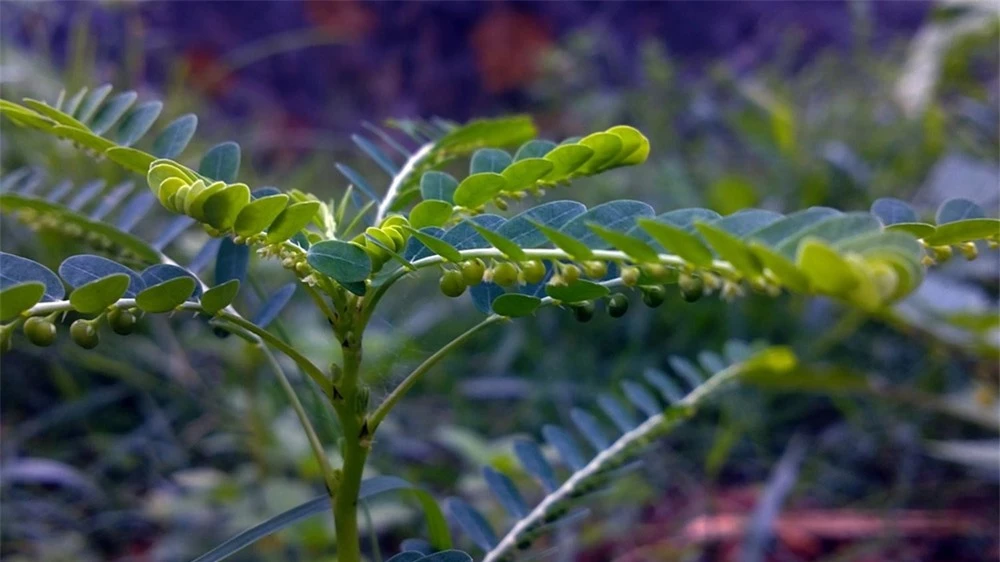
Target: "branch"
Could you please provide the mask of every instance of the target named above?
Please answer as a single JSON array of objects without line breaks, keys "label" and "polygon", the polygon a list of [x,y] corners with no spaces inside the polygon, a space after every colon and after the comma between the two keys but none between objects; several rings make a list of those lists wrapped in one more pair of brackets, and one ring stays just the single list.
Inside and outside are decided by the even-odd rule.
[{"label": "branch", "polygon": [[376,226],[380,224],[389,210],[398,193],[399,189],[407,180],[413,171],[433,149],[436,143],[427,143],[419,148],[407,161],[401,170],[394,177],[386,194],[379,205],[374,222]]}]

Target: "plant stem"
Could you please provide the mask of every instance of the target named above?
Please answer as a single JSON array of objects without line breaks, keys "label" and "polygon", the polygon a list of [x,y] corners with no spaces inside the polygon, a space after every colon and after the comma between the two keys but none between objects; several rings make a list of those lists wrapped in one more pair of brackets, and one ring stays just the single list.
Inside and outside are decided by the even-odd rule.
[{"label": "plant stem", "polygon": [[339,388],[344,398],[336,409],[344,432],[343,451],[343,473],[334,503],[334,513],[338,562],[361,562],[360,539],[358,528],[358,500],[363,472],[370,444],[370,438],[363,410],[359,410],[357,399],[362,358],[362,342],[363,324],[351,323],[342,331],[338,331],[343,355],[343,363]]}]

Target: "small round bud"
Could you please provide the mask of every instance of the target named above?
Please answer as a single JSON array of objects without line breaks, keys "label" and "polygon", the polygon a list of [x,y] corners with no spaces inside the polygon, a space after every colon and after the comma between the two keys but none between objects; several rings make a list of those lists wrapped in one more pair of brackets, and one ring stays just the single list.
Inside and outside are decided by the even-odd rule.
[{"label": "small round bud", "polygon": [[442,276],[439,283],[440,290],[445,295],[452,298],[458,297],[464,293],[466,286],[463,276],[460,272],[453,270],[447,270]]},{"label": "small round bud", "polygon": [[497,208],[503,211],[504,211],[508,210],[508,206],[507,202],[503,199],[499,197],[498,197],[494,199],[494,203]]},{"label": "small round bud", "polygon": [[99,335],[92,322],[81,319],[73,322],[70,328],[71,337],[76,344],[85,349],[94,349],[99,343]]},{"label": "small round bud", "polygon": [[465,262],[461,266],[461,271],[462,277],[466,285],[472,286],[481,283],[486,269],[483,260],[476,258]]},{"label": "small round bud", "polygon": [[136,318],[130,311],[115,307],[108,312],[108,322],[114,332],[120,335],[129,335],[133,333],[136,325]]},{"label": "small round bud", "polygon": [[940,246],[934,246],[930,248],[933,254],[936,261],[941,262],[946,261],[952,257],[953,253],[951,246],[944,245]]},{"label": "small round bud", "polygon": [[682,298],[688,302],[694,302],[700,299],[704,294],[704,283],[700,277],[695,277],[685,273],[680,275],[678,283]]},{"label": "small round bud", "polygon": [[296,272],[300,275],[307,275],[311,271],[311,267],[309,265],[306,261],[301,261],[296,263],[294,268]]},{"label": "small round bud", "polygon": [[582,262],[583,270],[587,277],[594,279],[603,279],[607,273],[607,266],[606,262],[598,260],[593,260]]},{"label": "small round bud", "polygon": [[539,260],[533,260],[521,264],[521,267],[525,282],[529,284],[533,284],[540,283],[544,278],[546,274],[546,268],[543,262]]},{"label": "small round bud", "polygon": [[978,249],[975,242],[966,242],[958,246],[959,249],[965,258],[970,261],[975,260],[978,256]]},{"label": "small round bud", "polygon": [[57,330],[54,324],[47,319],[40,317],[30,317],[25,322],[23,326],[24,333],[30,342],[37,346],[43,347],[47,347],[54,343],[57,334]]},{"label": "small round bud", "polygon": [[654,286],[644,287],[642,290],[642,300],[645,305],[651,308],[656,308],[662,305],[666,298],[666,289],[662,286],[656,285]]},{"label": "small round bud", "polygon": [[608,305],[608,313],[613,318],[619,318],[623,316],[627,313],[629,306],[629,299],[624,293],[616,293],[609,298]]},{"label": "small round bud", "polygon": [[583,302],[572,305],[572,310],[575,318],[578,322],[585,323],[590,321],[593,317],[595,310],[595,306],[593,301],[585,301]]},{"label": "small round bud", "polygon": [[642,266],[641,269],[644,272],[646,277],[654,281],[661,282],[667,282],[670,272],[666,266],[656,263],[658,264],[647,264]]},{"label": "small round bud", "polygon": [[519,272],[517,267],[513,263],[507,262],[502,262],[494,266],[492,279],[494,283],[503,286],[513,286],[517,281]]},{"label": "small round bud", "polygon": [[561,274],[564,280],[567,284],[571,284],[576,282],[580,277],[581,272],[579,267],[573,264],[564,264],[561,269]]},{"label": "small round bud", "polygon": [[639,269],[633,266],[627,266],[622,268],[621,275],[622,280],[625,285],[630,287],[635,286],[638,282],[640,277],[640,273]]}]

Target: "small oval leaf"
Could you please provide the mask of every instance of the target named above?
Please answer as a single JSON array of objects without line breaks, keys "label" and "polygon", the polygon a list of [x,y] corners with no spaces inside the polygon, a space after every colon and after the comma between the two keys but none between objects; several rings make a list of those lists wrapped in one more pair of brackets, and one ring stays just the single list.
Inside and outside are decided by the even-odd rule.
[{"label": "small oval leaf", "polygon": [[125,293],[131,281],[130,277],[123,273],[116,273],[77,287],[69,296],[70,303],[75,311],[85,314],[95,314],[102,311],[120,299]]},{"label": "small oval leaf", "polygon": [[237,278],[231,280],[211,288],[204,292],[200,300],[203,309],[210,314],[215,314],[230,305],[235,298],[239,290],[240,282]]},{"label": "small oval leaf", "polygon": [[307,262],[320,273],[329,277],[341,283],[352,283],[365,281],[371,273],[372,265],[371,260],[367,252],[357,244],[336,240],[329,240],[320,242],[310,247],[307,254]]},{"label": "small oval leaf", "polygon": [[147,288],[138,294],[136,298],[136,304],[141,310],[152,313],[162,313],[172,310],[192,297],[197,283],[191,278],[184,275]]},{"label": "small oval leaf", "polygon": [[45,294],[46,287],[44,283],[32,281],[9,286],[0,290],[0,321],[6,322],[16,317],[23,312],[29,309],[39,302]]}]

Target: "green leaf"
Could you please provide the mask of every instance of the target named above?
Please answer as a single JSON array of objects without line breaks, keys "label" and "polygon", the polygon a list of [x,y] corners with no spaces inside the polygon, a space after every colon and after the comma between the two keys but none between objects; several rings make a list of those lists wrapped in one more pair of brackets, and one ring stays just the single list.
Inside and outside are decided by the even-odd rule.
[{"label": "green leaf", "polygon": [[93,90],[87,94],[77,110],[74,114],[77,119],[83,123],[87,123],[95,113],[107,96],[114,88],[109,84],[105,84]]},{"label": "green leaf", "polygon": [[594,223],[607,229],[622,232],[628,232],[634,228],[638,217],[652,217],[654,213],[653,209],[647,204],[643,202],[630,200],[618,200],[603,203],[592,208],[568,221],[560,230],[585,244],[590,248],[595,249],[606,248],[610,245],[588,227],[588,223]]},{"label": "green leaf", "polygon": [[498,297],[493,301],[492,306],[493,312],[502,316],[511,317],[521,317],[530,315],[539,307],[542,301],[537,297],[516,293],[506,293]]},{"label": "green leaf", "polygon": [[535,137],[537,132],[531,118],[523,115],[496,119],[475,120],[453,130],[437,141],[435,148],[453,153],[465,153],[485,146],[499,147],[515,145],[522,143]]},{"label": "green leaf", "polygon": [[515,243],[506,237],[488,229],[471,221],[466,222],[479,233],[487,242],[500,251],[511,260],[516,261],[527,261],[528,258],[524,251]]},{"label": "green leaf", "polygon": [[751,241],[748,246],[750,250],[765,268],[769,269],[782,284],[792,290],[805,293],[809,291],[809,278],[797,268],[795,264],[783,255],[778,253],[771,248],[757,241]]},{"label": "green leaf", "polygon": [[476,150],[470,161],[470,175],[482,173],[500,173],[512,164],[512,158],[507,152],[499,149],[489,148]]},{"label": "green leaf", "polygon": [[787,237],[777,245],[776,250],[790,258],[795,257],[797,248],[800,242],[808,236],[834,244],[838,241],[856,236],[863,233],[881,231],[882,226],[879,220],[868,212],[856,212],[842,214],[824,219]]},{"label": "green leaf", "polygon": [[133,91],[126,91],[113,97],[104,104],[96,113],[93,119],[90,123],[90,130],[96,134],[101,135],[106,131],[125,114],[139,96]]},{"label": "green leaf", "polygon": [[729,262],[739,271],[748,275],[759,275],[761,271],[760,263],[755,256],[741,240],[728,232],[716,227],[712,224],[700,223],[695,223],[695,227],[715,250],[721,258]]},{"label": "green leaf", "polygon": [[936,229],[933,225],[925,223],[916,223],[897,223],[885,226],[885,231],[895,231],[908,233],[917,238],[925,238],[932,235]]},{"label": "green leaf", "polygon": [[56,274],[43,265],[32,260],[0,251],[0,291],[25,283],[36,282],[43,284],[45,288],[43,297],[44,301],[57,301],[62,299],[65,294],[65,290],[62,282]]},{"label": "green leaf", "polygon": [[82,130],[88,129],[83,123],[56,108],[50,106],[41,101],[29,98],[23,99],[23,105],[40,114],[51,119],[56,122],[62,125]]},{"label": "green leaf", "polygon": [[748,233],[747,238],[759,241],[765,245],[774,247],[789,238],[819,222],[828,218],[843,215],[839,211],[824,207],[812,207],[788,215],[763,227]]},{"label": "green leaf", "polygon": [[172,310],[192,297],[196,286],[195,280],[189,277],[184,276],[172,279],[145,289],[136,296],[136,304],[141,310],[151,313],[162,313]]},{"label": "green leaf", "polygon": [[452,203],[454,202],[454,194],[459,184],[457,180],[447,173],[436,171],[430,171],[423,174],[421,178],[420,185],[421,196],[425,200],[440,200]]},{"label": "green leaf", "polygon": [[161,112],[163,105],[161,101],[150,101],[142,104],[136,107],[122,122],[117,132],[116,139],[119,145],[127,147],[132,145],[144,136],[151,127]]},{"label": "green leaf", "polygon": [[587,245],[567,234],[549,227],[539,222],[534,221],[530,221],[534,226],[546,236],[551,242],[574,258],[580,260],[586,260],[593,257],[593,253]]},{"label": "green leaf", "polygon": [[523,144],[517,151],[514,157],[514,161],[517,162],[525,159],[538,158],[542,158],[558,145],[548,140],[532,140]]},{"label": "green leaf", "polygon": [[501,174],[505,178],[507,183],[504,190],[510,192],[522,190],[532,186],[539,180],[551,172],[554,168],[554,164],[550,161],[543,158],[525,158],[512,164],[502,171]]},{"label": "green leaf", "polygon": [[193,114],[187,114],[178,118],[165,127],[161,133],[157,136],[153,143],[151,152],[159,158],[171,159],[178,157],[193,137],[198,125],[198,117]]},{"label": "green leaf", "polygon": [[238,235],[249,236],[259,234],[270,226],[286,207],[289,197],[285,194],[278,194],[260,198],[251,202],[240,211],[234,223],[234,230]]},{"label": "green leaf", "polygon": [[[190,216],[201,222],[206,222],[205,209],[205,205],[209,198],[220,192],[228,187],[224,182],[218,181],[206,186],[205,180],[199,179],[190,184],[188,192],[183,198],[182,207],[179,211]],[[177,192],[176,182],[184,180],[176,179],[178,180],[169,180],[161,185],[160,197],[162,198],[167,195],[172,191]],[[183,184],[179,187],[183,188]]]},{"label": "green leaf", "polygon": [[244,184],[236,184],[227,186],[210,197],[205,201],[203,210],[206,222],[220,231],[227,231],[232,227],[238,215],[250,202],[250,189]]},{"label": "green leaf", "polygon": [[202,308],[207,312],[214,315],[223,309],[229,306],[235,298],[240,288],[240,281],[236,278],[211,288],[205,291],[200,300]]},{"label": "green leaf", "polygon": [[459,251],[452,245],[436,237],[409,227],[405,227],[412,236],[427,247],[433,253],[440,256],[453,263],[457,263],[462,261],[462,257]]},{"label": "green leaf", "polygon": [[85,314],[95,314],[102,311],[119,300],[125,293],[131,281],[129,275],[122,273],[101,278],[76,288],[69,296],[70,303],[75,311]]},{"label": "green leaf", "polygon": [[617,231],[611,230],[592,222],[588,222],[587,226],[603,239],[619,250],[626,254],[638,263],[646,263],[657,262],[659,259],[657,252],[647,244],[639,239]]},{"label": "green leaf", "polygon": [[858,285],[858,281],[851,268],[840,255],[840,254],[820,240],[810,238],[803,241],[798,250],[797,266],[806,274],[813,286],[828,294],[843,295]]},{"label": "green leaf", "polygon": [[698,266],[710,266],[714,260],[711,252],[699,238],[673,225],[654,219],[640,218],[637,222],[642,229],[667,250],[677,255],[683,259]]},{"label": "green leaf", "polygon": [[316,201],[303,201],[289,206],[282,211],[270,226],[265,243],[271,244],[287,240],[308,226],[320,208],[320,203]]},{"label": "green leaf", "polygon": [[592,149],[594,153],[578,171],[580,173],[587,174],[594,173],[602,169],[606,165],[612,162],[622,149],[623,142],[621,137],[610,133],[598,132],[589,135],[580,140],[578,144]]},{"label": "green leaf", "polygon": [[566,179],[586,162],[594,155],[594,150],[586,146],[575,144],[567,144],[558,146],[545,155],[544,159],[553,163],[554,167],[547,175],[541,179],[551,182],[558,182]]},{"label": "green leaf", "polygon": [[111,160],[124,167],[141,175],[145,175],[156,158],[142,151],[127,147],[113,147],[105,150],[105,155]]},{"label": "green leaf", "polygon": [[650,146],[648,139],[638,130],[629,126],[621,125],[610,128],[606,132],[618,136],[622,142],[622,148],[616,156],[609,164],[615,166],[635,165],[643,163],[648,157]]},{"label": "green leaf", "polygon": [[307,252],[307,262],[320,273],[342,283],[362,282],[368,278],[372,270],[371,260],[367,252],[357,244],[336,240],[329,240],[320,242],[311,246]]},{"label": "green leaf", "polygon": [[607,287],[591,281],[583,280],[579,280],[571,284],[547,284],[545,288],[546,294],[554,299],[568,303],[574,303],[601,298],[608,295],[610,291]]},{"label": "green leaf", "polygon": [[1000,235],[1000,220],[989,218],[965,219],[938,225],[934,233],[925,237],[924,241],[930,245],[948,245],[986,239],[997,239]]},{"label": "green leaf", "polygon": [[64,138],[84,147],[89,148],[97,152],[103,153],[116,146],[114,143],[89,131],[63,125],[58,125],[53,128],[53,133],[62,138]]},{"label": "green leaf", "polygon": [[885,226],[901,223],[915,223],[920,222],[916,212],[906,203],[898,199],[892,198],[880,198],[873,202],[870,209],[872,214],[878,217]]},{"label": "green leaf", "polygon": [[213,147],[205,154],[200,163],[198,170],[200,174],[214,180],[232,183],[236,181],[241,161],[241,153],[240,146],[234,142],[223,142]]},{"label": "green leaf", "polygon": [[193,180],[177,165],[168,161],[155,161],[149,168],[146,175],[148,185],[153,191],[158,193],[161,184],[166,180],[172,178],[177,178],[182,180],[184,184],[190,184]]},{"label": "green leaf", "polygon": [[131,269],[119,263],[101,256],[91,255],[74,255],[64,260],[59,267],[59,274],[71,287],[78,288],[97,280],[116,274],[125,274],[130,278],[130,282],[123,296],[134,297],[146,287],[140,275]]},{"label": "green leaf", "polygon": [[419,229],[430,226],[443,226],[452,217],[453,211],[452,204],[444,200],[432,199],[427,199],[414,206],[409,215],[408,219],[412,228]]},{"label": "green leaf", "polygon": [[979,219],[985,217],[985,212],[979,205],[969,200],[960,198],[954,198],[946,201],[940,206],[936,214],[936,222],[939,226],[947,223],[969,219]]},{"label": "green leaf", "polygon": [[459,184],[454,193],[454,201],[457,205],[467,208],[474,209],[490,201],[506,187],[506,180],[502,175],[494,173],[480,173],[468,176]]},{"label": "green leaf", "polygon": [[739,238],[743,238],[752,232],[758,231],[763,229],[783,218],[781,214],[771,211],[756,209],[745,209],[728,216],[723,217],[711,223],[716,228],[727,232]]},{"label": "green leaf", "polygon": [[6,322],[13,319],[23,312],[29,309],[39,302],[45,294],[46,286],[43,282],[30,281],[6,287],[0,291],[0,321]]}]

